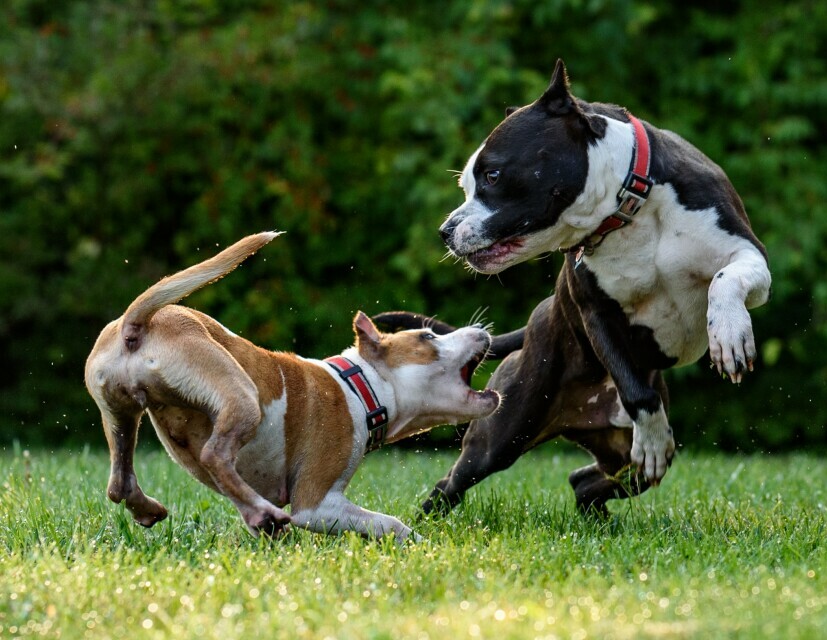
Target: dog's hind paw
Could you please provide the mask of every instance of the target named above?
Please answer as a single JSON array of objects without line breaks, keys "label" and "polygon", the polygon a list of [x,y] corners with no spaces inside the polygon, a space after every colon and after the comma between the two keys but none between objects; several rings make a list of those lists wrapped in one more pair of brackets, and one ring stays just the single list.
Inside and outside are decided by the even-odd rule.
[{"label": "dog's hind paw", "polygon": [[244,518],[247,525],[252,534],[257,537],[262,534],[271,537],[276,537],[282,533],[291,520],[290,515],[286,512],[273,506],[272,508],[256,514],[246,515]]},{"label": "dog's hind paw", "polygon": [[162,504],[151,498],[147,497],[145,502],[140,512],[136,511],[132,511],[133,519],[142,526],[149,528],[168,517],[167,509]]},{"label": "dog's hind paw", "polygon": [[454,494],[450,497],[446,494],[440,486],[436,486],[432,491],[428,498],[423,503],[419,514],[416,521],[420,521],[430,518],[445,518],[451,511],[461,500],[461,496]]},{"label": "dog's hind paw", "polygon": [[110,481],[108,492],[109,499],[116,503],[123,502],[135,521],[142,526],[148,528],[165,519],[168,515],[167,509],[158,501],[144,494],[136,482],[130,483],[128,490],[123,488],[123,485]]}]

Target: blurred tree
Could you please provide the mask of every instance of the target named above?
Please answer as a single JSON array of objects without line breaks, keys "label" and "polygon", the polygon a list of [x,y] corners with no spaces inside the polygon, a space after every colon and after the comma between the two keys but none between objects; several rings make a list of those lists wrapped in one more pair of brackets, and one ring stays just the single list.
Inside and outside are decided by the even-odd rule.
[{"label": "blurred tree", "polygon": [[522,325],[534,304],[551,291],[560,258],[518,266],[493,279],[475,278],[445,256],[435,229],[462,198],[453,176],[510,105],[530,102],[543,90],[556,56],[566,59],[577,96],[627,105],[637,115],[682,134],[727,169],[770,253],[775,298],[753,316],[764,355],[757,371],[737,390],[715,379],[703,363],[672,373],[673,421],[683,443],[734,448],[810,446],[827,442],[826,366],[821,356],[827,344],[825,143],[821,134],[827,129],[827,6],[808,0],[793,0],[771,11],[755,0],[735,4],[560,0],[480,0],[390,7],[382,2],[267,2],[263,0],[76,0],[70,3],[11,0],[0,9],[0,359],[0,444],[18,438],[28,443],[102,442],[97,411],[82,386],[83,362],[99,330],[156,278],[205,258],[246,233],[274,227],[289,232],[241,269],[187,301],[260,344],[316,357],[338,352],[350,341],[350,319],[356,310],[413,309],[462,324],[481,306],[501,331]]}]

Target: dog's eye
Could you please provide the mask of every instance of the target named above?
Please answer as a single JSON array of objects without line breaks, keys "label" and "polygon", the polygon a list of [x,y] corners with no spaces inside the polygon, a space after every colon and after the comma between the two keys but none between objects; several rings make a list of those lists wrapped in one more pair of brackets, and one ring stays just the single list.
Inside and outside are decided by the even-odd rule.
[{"label": "dog's eye", "polygon": [[484,174],[486,181],[489,185],[494,185],[498,180],[500,176],[500,170],[491,170],[493,171],[488,171]]},{"label": "dog's eye", "polygon": [[436,336],[432,333],[423,333],[425,334],[421,334],[421,339],[424,340],[432,340],[436,338]]}]

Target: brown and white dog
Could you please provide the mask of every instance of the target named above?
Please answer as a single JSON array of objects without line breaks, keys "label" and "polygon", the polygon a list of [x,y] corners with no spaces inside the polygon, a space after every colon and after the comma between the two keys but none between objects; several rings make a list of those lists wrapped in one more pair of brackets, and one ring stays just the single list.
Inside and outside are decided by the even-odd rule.
[{"label": "brown and white dog", "polygon": [[[174,303],[225,275],[279,234],[262,233],[245,238],[208,260],[164,279],[139,296],[121,318],[110,323],[101,333],[86,363],[85,383],[101,412],[111,457],[108,497],[118,504],[123,500],[137,522],[148,527],[168,516],[165,507],[141,491],[132,461],[141,417],[146,412],[170,456],[199,481],[232,500],[252,533],[275,534],[289,524],[320,532],[352,530],[369,537],[395,533],[398,541],[411,535],[411,530],[396,518],[360,508],[344,498],[344,490],[364,456],[369,439],[380,433],[388,444],[440,424],[461,422],[491,414],[500,402],[496,391],[474,392],[468,383],[491,342],[488,333],[479,327],[465,327],[442,337],[425,328],[391,335],[379,333],[369,318],[359,311],[353,322],[357,343],[329,361],[305,359],[294,354],[267,351],[238,336],[207,315]],[[282,510],[290,503],[291,513]]]}]

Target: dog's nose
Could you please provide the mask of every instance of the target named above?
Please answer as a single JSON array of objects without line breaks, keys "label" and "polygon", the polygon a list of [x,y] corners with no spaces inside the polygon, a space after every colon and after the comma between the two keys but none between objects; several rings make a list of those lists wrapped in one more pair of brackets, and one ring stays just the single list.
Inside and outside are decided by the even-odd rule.
[{"label": "dog's nose", "polygon": [[448,222],[445,222],[439,229],[439,233],[442,240],[445,244],[450,246],[450,242],[453,235],[454,229],[456,227]]}]

